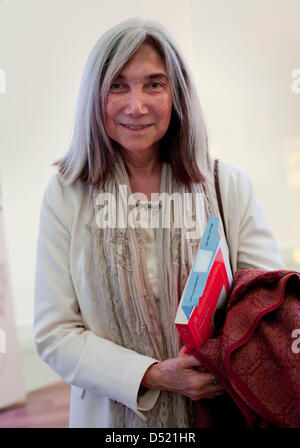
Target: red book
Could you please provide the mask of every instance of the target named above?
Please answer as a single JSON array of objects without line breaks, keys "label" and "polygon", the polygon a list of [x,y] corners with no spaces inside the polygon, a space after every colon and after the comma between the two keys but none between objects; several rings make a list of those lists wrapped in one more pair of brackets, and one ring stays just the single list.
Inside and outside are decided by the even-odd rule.
[{"label": "red book", "polygon": [[[224,314],[227,300],[229,296],[232,284],[232,275],[223,240],[220,240],[215,253],[214,259],[211,265],[203,293],[199,299],[198,305],[194,306],[188,319],[182,308],[182,304],[185,290],[183,292],[176,316],[175,323],[184,344],[189,349],[200,348],[206,341],[214,335],[216,327],[220,326],[220,321]],[[190,273],[185,289],[191,277]]]}]

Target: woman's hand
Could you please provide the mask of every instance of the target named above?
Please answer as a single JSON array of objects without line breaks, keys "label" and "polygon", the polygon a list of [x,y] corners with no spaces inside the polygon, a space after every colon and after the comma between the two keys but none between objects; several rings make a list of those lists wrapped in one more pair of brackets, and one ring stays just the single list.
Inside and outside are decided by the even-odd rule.
[{"label": "woman's hand", "polygon": [[212,376],[204,366],[194,356],[187,354],[186,349],[182,348],[177,358],[170,359],[151,365],[146,372],[141,383],[144,386],[156,390],[165,390],[181,394],[195,401],[204,398],[212,398],[224,392],[223,385],[216,385],[212,384]]}]

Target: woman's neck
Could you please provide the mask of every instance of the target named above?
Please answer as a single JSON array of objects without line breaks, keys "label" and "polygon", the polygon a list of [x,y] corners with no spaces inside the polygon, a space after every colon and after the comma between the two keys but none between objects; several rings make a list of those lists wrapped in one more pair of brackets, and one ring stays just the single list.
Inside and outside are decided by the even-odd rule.
[{"label": "woman's neck", "polygon": [[149,150],[145,151],[136,152],[136,153],[129,151],[121,150],[121,152],[128,175],[131,178],[143,180],[143,179],[148,178],[148,179],[154,176],[157,176],[161,171],[162,164],[159,159],[159,154],[158,150],[154,149],[150,152]]},{"label": "woman's neck", "polygon": [[159,156],[158,150],[154,150],[135,153],[128,151],[121,150],[122,155],[130,183],[132,193],[140,192],[146,195],[149,201],[151,199],[151,193],[159,193],[160,191],[161,174],[162,170],[162,164],[159,159],[158,154]]}]

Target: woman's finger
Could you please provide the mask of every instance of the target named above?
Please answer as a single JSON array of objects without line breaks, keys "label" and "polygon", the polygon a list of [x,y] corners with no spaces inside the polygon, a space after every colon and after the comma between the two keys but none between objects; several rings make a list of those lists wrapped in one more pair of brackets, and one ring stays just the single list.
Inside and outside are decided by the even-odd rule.
[{"label": "woman's finger", "polygon": [[190,351],[185,345],[183,346],[182,346],[179,352],[178,357],[182,357],[188,355]]},{"label": "woman's finger", "polygon": [[223,389],[222,391],[214,392],[216,393],[207,394],[202,397],[204,399],[209,399],[214,398],[223,394],[224,394],[225,391]]},{"label": "woman's finger", "polygon": [[185,355],[180,358],[181,360],[181,367],[184,368],[198,367],[198,368],[203,365],[202,364],[198,359],[191,355]]}]

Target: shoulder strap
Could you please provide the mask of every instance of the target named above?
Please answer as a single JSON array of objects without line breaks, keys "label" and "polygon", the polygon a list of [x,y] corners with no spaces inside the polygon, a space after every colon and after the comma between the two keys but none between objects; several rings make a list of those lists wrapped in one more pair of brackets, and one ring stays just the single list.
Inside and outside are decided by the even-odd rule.
[{"label": "shoulder strap", "polygon": [[[223,225],[225,237],[227,242],[228,242],[226,229],[224,215],[222,203],[222,201],[220,189],[219,180],[218,165],[219,159],[215,159],[214,162],[214,175],[215,187],[218,204],[219,210],[221,217]],[[229,252],[229,261],[232,273],[233,273],[231,258]]]},{"label": "shoulder strap", "polygon": [[227,241],[227,236],[225,222],[221,196],[219,182],[218,165],[219,159],[215,159],[214,162],[214,175],[215,187],[218,204],[219,210],[221,217],[224,229],[224,231],[226,239]]}]

